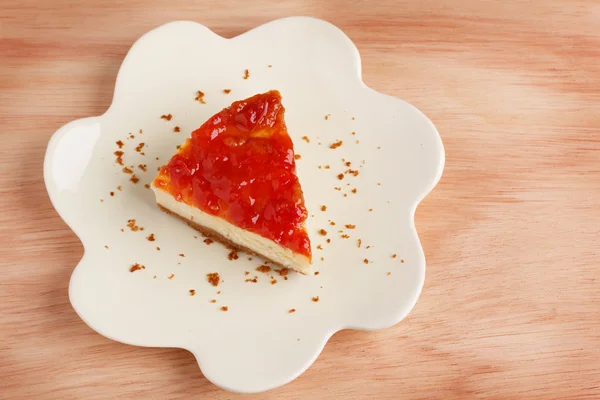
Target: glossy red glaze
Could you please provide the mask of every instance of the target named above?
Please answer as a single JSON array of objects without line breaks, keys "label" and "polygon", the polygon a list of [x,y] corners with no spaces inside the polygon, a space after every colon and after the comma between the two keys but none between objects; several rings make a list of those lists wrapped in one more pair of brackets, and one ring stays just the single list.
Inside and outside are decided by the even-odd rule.
[{"label": "glossy red glaze", "polygon": [[212,117],[193,133],[180,149],[162,169],[155,181],[155,185],[167,190],[177,199],[200,209],[205,212],[222,218],[238,227],[256,233],[298,253],[311,257],[310,241],[304,226],[307,216],[302,190],[296,174],[293,144],[288,134],[284,119],[284,109],[279,91],[271,91],[236,102]]}]

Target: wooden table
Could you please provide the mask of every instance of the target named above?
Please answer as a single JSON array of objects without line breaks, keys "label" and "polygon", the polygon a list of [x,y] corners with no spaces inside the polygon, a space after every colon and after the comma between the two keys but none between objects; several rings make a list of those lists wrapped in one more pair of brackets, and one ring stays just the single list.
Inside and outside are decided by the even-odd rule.
[{"label": "wooden table", "polygon": [[[596,0],[517,1],[324,1],[320,0],[196,2],[180,0],[130,1],[96,0],[87,2],[4,0],[0,14],[0,110],[1,131],[0,218],[0,313],[0,397],[5,398],[213,398],[297,399],[388,398],[600,399],[600,4]],[[92,331],[77,316],[68,302],[68,277],[82,254],[82,245],[51,207],[42,179],[42,163],[47,142],[53,132],[69,120],[102,113],[110,104],[117,70],[130,45],[145,32],[170,20],[187,19],[201,22],[223,36],[232,37],[265,22],[288,15],[309,15],[329,20],[344,30],[357,45],[362,55],[365,82],[377,90],[405,99],[423,110],[437,125],[446,147],[446,168],[440,184],[418,209],[416,220],[429,264],[422,297],[408,318],[393,328],[373,333],[348,331],[336,333],[314,365],[294,383],[261,395],[239,396],[218,389],[203,378],[192,355],[184,350],[135,348],[110,341]]]}]

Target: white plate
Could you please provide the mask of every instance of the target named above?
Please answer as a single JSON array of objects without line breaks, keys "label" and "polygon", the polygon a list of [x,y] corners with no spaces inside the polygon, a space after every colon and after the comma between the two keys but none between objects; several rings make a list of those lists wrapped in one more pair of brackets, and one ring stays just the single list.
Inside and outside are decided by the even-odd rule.
[{"label": "white plate", "polygon": [[[425,259],[414,225],[414,209],[440,178],[445,158],[440,136],[431,122],[418,110],[404,101],[369,90],[361,80],[360,59],[356,47],[339,29],[324,21],[308,18],[288,18],[269,23],[232,39],[225,39],[194,22],[173,22],[155,29],[138,40],[125,58],[117,79],[113,103],[104,115],[74,121],[57,130],[48,146],[44,168],[46,186],[56,210],[82,241],[86,252],[72,275],[69,289],[71,304],[83,320],[99,333],[116,341],[141,346],[186,348],[194,354],[206,378],[220,387],[236,392],[260,392],[291,382],[311,365],[333,332],[346,328],[372,330],[392,326],[406,316],[416,302],[424,282]],[[271,284],[271,278],[254,270],[261,262],[244,255],[234,262],[227,259],[228,250],[219,244],[207,246],[193,229],[157,209],[152,191],[144,187],[194,128],[232,101],[275,88],[282,93],[288,127],[299,155],[298,171],[310,215],[308,226],[319,276],[302,276],[293,272],[286,281],[274,273],[278,284]],[[135,185],[115,162],[118,139],[124,141],[124,164],[133,165],[141,181]],[[339,180],[336,176],[348,169],[341,160],[346,159],[360,174]],[[219,272],[223,281],[216,289],[206,281],[208,272]],[[130,218],[146,230],[134,232],[125,226]],[[132,273],[128,270],[133,263],[145,264],[146,269]],[[204,91],[206,104],[195,101],[196,90]],[[344,145],[334,150],[328,146],[339,139]],[[144,157],[134,148],[144,141]],[[322,227],[328,231],[327,238],[316,233]],[[157,238],[153,243],[145,239],[152,232]],[[244,282],[257,274],[259,283]],[[137,168],[139,164],[147,164],[147,173]],[[346,229],[344,224],[355,224],[357,229]],[[159,117],[171,113],[171,122]],[[249,69],[249,79],[243,79],[245,69]]]}]

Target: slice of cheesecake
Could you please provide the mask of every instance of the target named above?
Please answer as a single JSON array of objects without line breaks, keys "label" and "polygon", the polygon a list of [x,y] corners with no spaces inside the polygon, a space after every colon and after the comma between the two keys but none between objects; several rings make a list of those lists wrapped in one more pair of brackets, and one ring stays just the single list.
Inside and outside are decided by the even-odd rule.
[{"label": "slice of cheesecake", "polygon": [[284,109],[279,91],[270,91],[234,103],[213,116],[192,134],[160,171],[152,184],[158,206],[168,213],[178,216],[199,231],[233,247],[259,255],[276,264],[308,275],[311,271],[312,252],[309,239],[305,226],[307,215],[303,194],[296,172],[295,158],[292,140],[288,134],[284,118]]}]

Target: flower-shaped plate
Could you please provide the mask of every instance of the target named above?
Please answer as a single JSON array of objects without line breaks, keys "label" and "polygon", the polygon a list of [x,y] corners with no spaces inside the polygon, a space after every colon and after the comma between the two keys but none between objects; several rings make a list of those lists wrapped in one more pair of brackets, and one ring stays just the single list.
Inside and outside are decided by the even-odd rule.
[{"label": "flower-shaped plate", "polygon": [[[258,392],[277,387],[295,379],[314,362],[330,336],[341,329],[377,330],[397,324],[414,306],[424,283],[425,259],[414,225],[414,209],[440,179],[444,162],[443,144],[433,124],[416,108],[399,99],[373,91],[362,82],[360,58],[356,47],[342,31],[327,22],[310,18],[296,17],[273,21],[232,39],[224,39],[198,23],[183,21],[169,23],[146,34],[133,45],[119,70],[112,105],[103,115],[70,122],[55,133],[49,143],[44,166],[45,183],[54,207],[82,241],[86,253],[72,274],[69,291],[71,303],[82,319],[97,332],[116,341],[141,346],[186,348],[194,354],[205,377],[220,387],[236,392]],[[288,128],[300,158],[296,164],[309,212],[308,229],[313,241],[314,264],[320,274],[308,277],[291,272],[286,279],[275,271],[265,274],[255,270],[263,261],[241,253],[236,261],[221,244],[207,245],[196,231],[156,207],[153,192],[146,187],[186,137],[209,117],[234,101],[275,88],[282,93]],[[207,281],[207,273],[218,272],[222,280],[216,288]],[[115,151],[123,151],[120,166]],[[145,266],[130,273],[133,264]],[[196,101],[198,89],[205,95]],[[171,121],[160,117],[171,113]],[[132,172],[140,181],[132,183]]]}]

